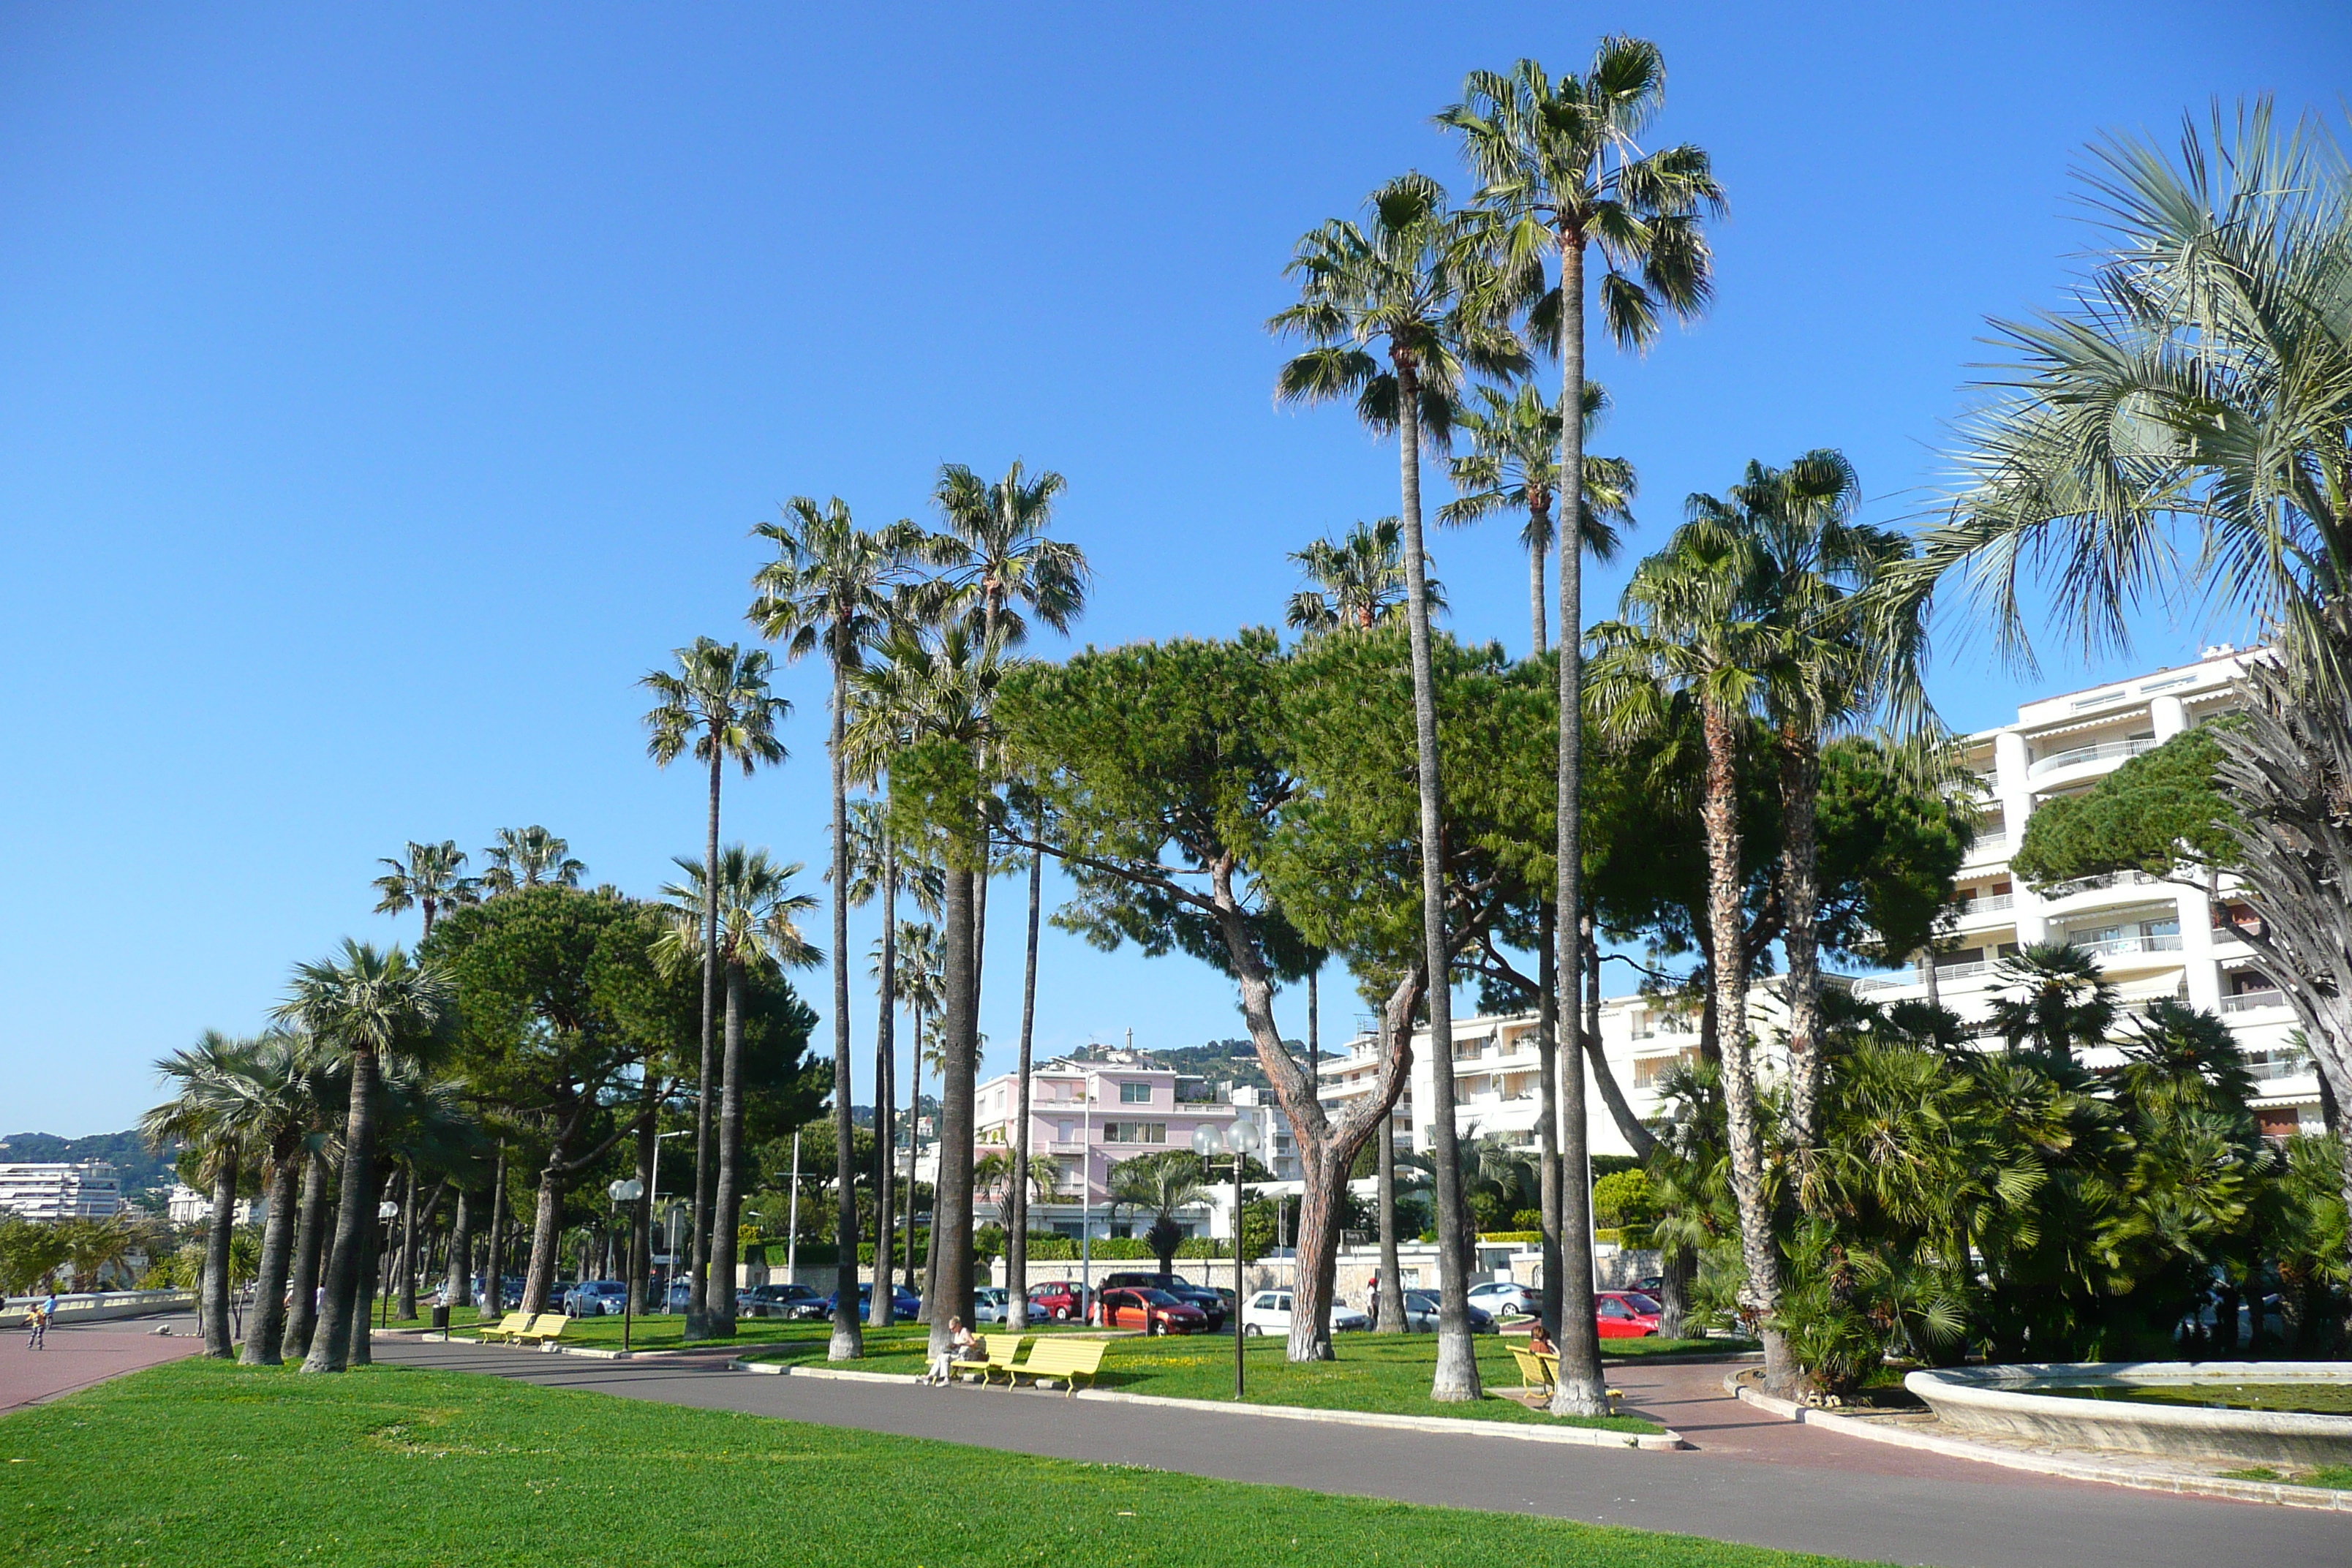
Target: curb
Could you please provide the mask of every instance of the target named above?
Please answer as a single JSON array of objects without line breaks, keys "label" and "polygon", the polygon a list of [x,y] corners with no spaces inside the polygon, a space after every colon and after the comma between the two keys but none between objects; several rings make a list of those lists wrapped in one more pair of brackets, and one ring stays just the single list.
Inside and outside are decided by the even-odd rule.
[{"label": "curb", "polygon": [[[609,1361],[635,1361],[675,1358],[688,1352],[677,1350],[619,1351],[584,1346],[551,1343],[537,1347],[540,1353],[553,1353]],[[374,1331],[374,1337],[406,1340],[419,1344],[444,1343],[485,1346],[487,1342],[468,1334],[453,1334],[440,1341],[432,1340],[428,1335],[436,1331],[391,1330]],[[520,1346],[501,1344],[495,1347],[504,1350],[520,1350]]]},{"label": "curb", "polygon": [[[1565,1445],[1648,1451],[1672,1451],[1686,1447],[1680,1436],[1670,1430],[1655,1434],[1636,1434],[1582,1427],[1531,1427],[1499,1422],[1217,1402],[1090,1389],[1065,1396],[1092,1401],[1285,1419]],[[913,1378],[904,1375],[777,1363],[756,1363],[737,1360],[732,1369],[770,1374],[913,1386]]]},{"label": "curb", "polygon": [[2119,1466],[2045,1457],[1883,1426],[1791,1403],[1738,1383],[1737,1373],[1725,1379],[1726,1389],[1743,1402],[1776,1416],[1839,1436],[2070,1479],[2091,1481],[2140,1489],[2352,1513],[2352,1491],[2215,1477],[2164,1476]]}]

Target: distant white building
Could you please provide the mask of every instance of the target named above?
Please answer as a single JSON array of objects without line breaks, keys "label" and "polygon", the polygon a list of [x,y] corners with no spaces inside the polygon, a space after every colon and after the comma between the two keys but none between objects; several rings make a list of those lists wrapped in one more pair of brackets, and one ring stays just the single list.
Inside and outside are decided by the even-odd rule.
[{"label": "distant white building", "polygon": [[106,1161],[92,1161],[74,1163],[0,1163],[0,1208],[29,1220],[52,1221],[83,1218],[106,1219],[121,1212],[123,1205],[115,1168]]},{"label": "distant white building", "polygon": [[[167,1200],[167,1217],[175,1225],[200,1224],[212,1216],[213,1202],[210,1194],[182,1184],[173,1184]],[[267,1197],[237,1200],[234,1223],[239,1226],[257,1224],[267,1217]]]}]

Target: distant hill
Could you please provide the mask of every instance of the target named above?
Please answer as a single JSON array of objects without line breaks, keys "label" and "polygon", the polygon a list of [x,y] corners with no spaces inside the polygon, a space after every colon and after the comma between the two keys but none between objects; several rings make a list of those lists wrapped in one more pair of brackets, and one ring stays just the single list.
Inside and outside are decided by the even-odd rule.
[{"label": "distant hill", "polygon": [[[1197,1075],[1212,1082],[1230,1081],[1268,1089],[1272,1087],[1252,1043],[1245,1039],[1224,1039],[1195,1047],[1150,1050],[1146,1054],[1181,1074]],[[1284,1043],[1296,1057],[1304,1061],[1305,1042],[1286,1039]],[[1333,1052],[1325,1052],[1326,1063],[1335,1059]]]},{"label": "distant hill", "polygon": [[176,1179],[173,1166],[179,1151],[176,1145],[163,1153],[154,1152],[135,1130],[72,1139],[35,1132],[13,1134],[0,1141],[0,1161],[32,1163],[73,1163],[103,1159],[115,1166],[122,1192],[127,1195],[144,1189],[170,1186]]}]

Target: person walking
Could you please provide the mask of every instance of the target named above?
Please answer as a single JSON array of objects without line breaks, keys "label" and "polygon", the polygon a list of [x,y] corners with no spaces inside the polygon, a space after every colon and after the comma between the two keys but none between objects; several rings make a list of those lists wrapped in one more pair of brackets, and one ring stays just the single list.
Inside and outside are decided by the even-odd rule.
[{"label": "person walking", "polygon": [[41,1350],[46,1348],[46,1333],[53,1320],[57,1303],[57,1298],[53,1289],[41,1300],[34,1304],[28,1312],[28,1349]]}]

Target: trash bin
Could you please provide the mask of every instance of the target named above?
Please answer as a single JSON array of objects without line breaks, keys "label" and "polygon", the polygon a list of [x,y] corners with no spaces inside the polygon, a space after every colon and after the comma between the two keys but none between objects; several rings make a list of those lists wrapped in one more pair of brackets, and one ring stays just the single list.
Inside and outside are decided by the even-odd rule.
[{"label": "trash bin", "polygon": [[431,1327],[442,1332],[446,1342],[449,1337],[450,1319],[450,1307],[446,1304],[438,1304],[432,1308]]}]

